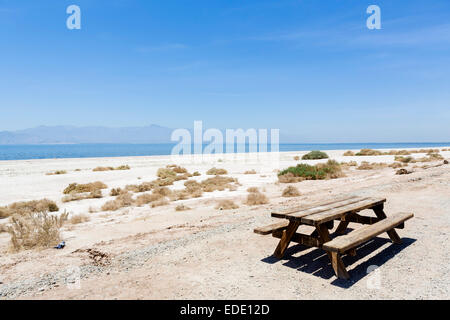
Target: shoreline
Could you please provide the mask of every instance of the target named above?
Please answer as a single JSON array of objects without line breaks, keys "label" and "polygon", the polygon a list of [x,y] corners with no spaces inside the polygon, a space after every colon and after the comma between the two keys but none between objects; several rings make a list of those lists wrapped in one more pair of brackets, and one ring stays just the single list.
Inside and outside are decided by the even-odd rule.
[{"label": "shoreline", "polygon": [[[22,162],[64,161],[65,160],[70,161],[79,160],[84,161],[95,160],[104,161],[120,159],[126,160],[127,159],[156,159],[154,160],[174,157],[183,160],[190,157],[196,156],[195,154],[179,155],[164,154],[162,155],[138,155],[108,156],[86,157],[79,157],[67,158],[63,157],[59,158],[41,158],[19,159],[4,160],[0,159],[0,164]],[[276,152],[259,152],[253,153],[249,152],[241,153],[236,152],[232,153],[205,154],[200,156],[213,158],[228,157],[236,157],[238,158],[243,156],[248,157],[255,156],[265,156],[278,153]],[[446,145],[431,147],[410,147],[388,148],[380,148],[372,149],[385,152],[393,150],[403,150],[434,149],[450,149],[450,143]],[[333,153],[349,151],[353,151],[353,152],[361,150],[360,148],[353,149],[349,148],[344,148],[342,149],[320,149],[320,151]],[[306,154],[314,149],[308,150],[279,151],[279,155],[297,153],[300,155]],[[360,158],[369,157],[367,156],[357,156]]]},{"label": "shoreline", "polygon": [[[171,152],[177,144],[163,143],[165,144],[69,144],[47,145],[0,145],[0,163],[8,161],[51,160],[68,159],[72,160],[79,159],[102,159],[117,158],[171,156]],[[296,143],[281,143],[278,147],[280,153],[289,152],[303,152],[315,150],[330,151],[339,151],[367,149],[382,150],[400,150],[423,149],[450,148],[450,142],[429,142],[425,143],[417,142],[411,142],[409,143],[319,143],[315,144],[311,143],[304,144]],[[223,155],[236,154],[243,154],[237,152],[219,153]],[[204,144],[202,148],[205,148],[209,144]],[[248,143],[244,146],[248,149]],[[246,151],[245,154],[252,154]],[[262,154],[266,152],[256,152]],[[47,150],[44,148],[51,148]]]}]

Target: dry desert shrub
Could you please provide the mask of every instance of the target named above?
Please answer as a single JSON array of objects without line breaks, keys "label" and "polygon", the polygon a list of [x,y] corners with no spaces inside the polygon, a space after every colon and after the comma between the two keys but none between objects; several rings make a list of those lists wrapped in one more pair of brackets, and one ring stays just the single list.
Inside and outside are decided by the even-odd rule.
[{"label": "dry desert shrub", "polygon": [[300,193],[296,187],[292,186],[289,186],[283,190],[282,195],[284,197],[295,197],[300,196]]},{"label": "dry desert shrub", "polygon": [[162,179],[173,178],[173,179],[176,177],[177,173],[172,170],[173,169],[167,168],[159,168],[157,172],[157,176]]},{"label": "dry desert shrub", "polygon": [[1,224],[0,227],[0,233],[4,233],[8,232],[9,229],[8,226],[7,226],[3,224]]},{"label": "dry desert shrub", "polygon": [[292,183],[299,182],[304,180],[304,178],[295,176],[292,172],[288,172],[282,175],[279,175],[278,178],[279,182],[284,183]]},{"label": "dry desert shrub", "polygon": [[382,152],[378,150],[368,149],[361,149],[360,151],[355,154],[355,156],[376,156],[384,154]]},{"label": "dry desert shrub", "polygon": [[346,151],[343,155],[344,156],[354,156],[355,154],[355,153],[349,150],[350,151]]},{"label": "dry desert shrub", "polygon": [[117,196],[121,194],[126,192],[126,191],[120,188],[113,188],[112,190],[111,188],[110,195],[111,196]]},{"label": "dry desert shrub", "polygon": [[116,211],[120,209],[120,208],[127,207],[131,206],[133,203],[133,201],[131,193],[123,193],[116,197],[116,198],[117,199],[106,202],[102,207],[102,211]]},{"label": "dry desert shrub", "polygon": [[152,183],[156,186],[160,186],[158,187],[173,185],[174,181],[175,181],[175,177],[168,177],[166,178],[159,178],[155,180]]},{"label": "dry desert shrub", "polygon": [[46,212],[41,212],[37,213],[28,213],[24,215],[13,215],[11,218],[11,226],[7,229],[11,236],[11,246],[14,251],[26,250],[36,248],[45,248],[56,245],[61,239],[59,230],[67,220],[68,214],[64,213],[59,216],[51,215]]},{"label": "dry desert shrub", "polygon": [[251,193],[254,192],[259,192],[259,189],[256,187],[249,187],[247,190],[247,192]]},{"label": "dry desert shrub", "polygon": [[205,173],[208,175],[226,175],[228,173],[227,170],[220,168],[216,168],[214,167],[210,169]]},{"label": "dry desert shrub", "polygon": [[191,208],[185,205],[181,204],[182,205],[177,205],[175,208],[176,211],[184,211],[191,210]]},{"label": "dry desert shrub", "polygon": [[59,209],[55,202],[47,199],[43,199],[41,200],[37,200],[20,202],[16,202],[11,204],[6,207],[0,207],[0,218],[6,218],[13,215],[22,215],[31,213],[44,212],[55,212],[59,211]]},{"label": "dry desert shrub", "polygon": [[408,163],[414,160],[413,158],[409,156],[407,157],[399,156],[395,156],[394,160],[400,162],[404,163]]},{"label": "dry desert shrub", "polygon": [[98,199],[103,197],[102,191],[101,190],[97,190],[87,193],[76,193],[70,194],[62,198],[62,202],[66,203],[68,202],[84,200],[89,199]]},{"label": "dry desert shrub", "polygon": [[196,170],[193,174],[193,176],[201,176],[201,174],[197,171]]},{"label": "dry desert shrub", "polygon": [[357,162],[355,161],[352,161],[348,162],[341,162],[340,164],[343,168],[354,167],[358,166]]},{"label": "dry desert shrub", "polygon": [[243,173],[245,174],[256,174],[256,171],[253,169],[249,170],[248,170]]},{"label": "dry desert shrub", "polygon": [[227,210],[236,209],[240,207],[231,200],[219,200],[215,208],[221,210]]},{"label": "dry desert shrub", "polygon": [[386,155],[397,155],[395,156],[402,155],[410,155],[411,153],[411,151],[403,150],[391,150],[388,152],[383,153]]},{"label": "dry desert shrub", "polygon": [[361,162],[360,166],[357,167],[358,170],[371,170],[380,169],[384,168],[388,166],[386,163],[370,163],[368,162],[365,161]]},{"label": "dry desert shrub", "polygon": [[55,171],[46,173],[46,175],[60,175],[67,174],[67,171],[65,170],[59,170]]},{"label": "dry desert shrub", "polygon": [[296,161],[299,161],[300,159],[300,157],[299,156],[295,156],[292,158]]},{"label": "dry desert shrub", "polygon": [[152,182],[144,182],[139,185],[127,185],[125,188],[126,191],[130,191],[136,193],[140,193],[150,191],[156,186],[156,184]]},{"label": "dry desert shrub", "polygon": [[174,201],[183,200],[189,199],[191,197],[191,193],[186,189],[182,189],[184,190],[177,190],[173,191],[171,195],[169,196],[170,200]]},{"label": "dry desert shrub", "polygon": [[230,184],[233,183],[237,183],[237,180],[233,178],[220,176],[216,176],[211,178],[209,178],[205,180],[200,183],[201,187],[204,192],[212,192],[217,190],[222,191],[226,189],[230,189],[229,190],[233,189],[233,185]]},{"label": "dry desert shrub", "polygon": [[162,195],[157,193],[158,194],[143,194],[137,197],[135,201],[135,204],[138,206],[142,206],[161,199],[163,197]]},{"label": "dry desert shrub", "polygon": [[84,193],[93,192],[107,188],[107,186],[103,183],[99,181],[91,183],[83,184],[82,184],[73,183],[64,189],[63,193],[66,194]]},{"label": "dry desert shrub", "polygon": [[97,167],[93,169],[94,172],[105,171],[125,170],[129,170],[131,169],[130,166],[126,165],[122,165],[115,168],[113,167]]},{"label": "dry desert shrub", "polygon": [[153,194],[159,194],[163,196],[168,196],[172,194],[172,192],[169,188],[165,187],[156,187],[155,189],[154,187]]},{"label": "dry desert shrub", "polygon": [[151,207],[153,208],[161,206],[165,206],[169,204],[169,202],[166,198],[162,198],[158,200],[151,203]]},{"label": "dry desert shrub", "polygon": [[390,169],[391,168],[392,168],[396,169],[401,168],[408,165],[406,164],[408,163],[397,162],[393,162],[395,163],[389,164]]},{"label": "dry desert shrub", "polygon": [[259,192],[250,192],[247,197],[245,204],[250,205],[261,205],[266,204],[269,202],[267,197],[263,194]]},{"label": "dry desert shrub", "polygon": [[90,221],[90,217],[88,215],[82,214],[77,214],[79,215],[74,215],[67,221],[71,224],[79,224]]}]

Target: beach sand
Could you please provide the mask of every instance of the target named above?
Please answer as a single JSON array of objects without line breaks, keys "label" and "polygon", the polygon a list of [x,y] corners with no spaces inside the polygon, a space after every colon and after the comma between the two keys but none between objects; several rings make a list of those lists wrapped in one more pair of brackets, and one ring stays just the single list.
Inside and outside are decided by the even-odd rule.
[{"label": "beach sand", "polygon": [[[175,201],[166,206],[153,208],[149,206],[124,208],[114,212],[102,212],[101,205],[114,198],[109,196],[110,189],[156,179],[157,169],[176,162],[170,156],[0,161],[0,207],[15,202],[47,198],[56,202],[62,212],[89,215],[90,221],[75,225],[65,225],[61,231],[67,246],[62,250],[49,249],[23,251],[16,253],[9,252],[9,233],[0,233],[0,299],[272,299],[450,299],[450,165],[435,166],[444,161],[410,164],[411,175],[395,175],[396,169],[388,167],[372,170],[356,170],[354,166],[345,171],[346,177],[329,180],[305,181],[293,184],[301,193],[299,197],[283,198],[281,194],[288,184],[278,183],[277,170],[298,164],[293,156],[301,156],[307,152],[282,152],[279,158],[248,159],[249,155],[223,155],[205,163],[193,163],[186,157],[177,162],[190,172],[199,171],[201,176],[191,178],[200,181],[206,179],[205,172],[212,167],[227,169],[227,176],[239,179],[240,186],[234,191],[217,191],[206,193],[200,198]],[[253,228],[274,222],[270,215],[272,209],[332,199],[346,194],[387,197],[386,213],[413,212],[415,216],[399,234],[404,240],[402,245],[392,245],[385,233],[359,249],[356,257],[343,257],[352,278],[350,281],[337,280],[324,251],[293,246],[282,260],[271,257],[279,239],[253,234]],[[105,182],[104,198],[62,203],[62,191],[71,183],[87,183],[96,181]],[[340,162],[363,161],[382,163],[394,163],[394,156],[343,156],[344,150],[326,151],[330,158]],[[269,204],[254,206],[244,204],[248,187],[258,187],[269,199]],[[240,207],[232,210],[220,210],[216,208],[218,199],[231,199]],[[131,170],[92,172],[94,167],[129,165]],[[177,212],[174,208],[180,204],[188,205],[192,210]],[[67,170],[67,175],[45,175],[56,170]],[[177,181],[170,189],[182,189],[184,181]],[[326,160],[300,161],[311,165]],[[449,160],[450,151],[441,151],[441,155]],[[257,174],[243,174],[253,168]],[[425,154],[412,154],[417,159]],[[359,227],[350,223],[350,229]],[[379,268],[367,274],[374,266]],[[0,224],[8,223],[4,218]]]}]

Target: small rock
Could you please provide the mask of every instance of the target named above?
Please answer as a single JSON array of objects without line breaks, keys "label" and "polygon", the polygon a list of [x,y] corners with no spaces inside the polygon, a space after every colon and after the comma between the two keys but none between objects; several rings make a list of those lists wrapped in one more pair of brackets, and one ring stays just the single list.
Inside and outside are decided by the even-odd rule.
[{"label": "small rock", "polygon": [[400,175],[409,174],[413,172],[407,170],[403,168],[396,171],[397,176],[398,175]]}]

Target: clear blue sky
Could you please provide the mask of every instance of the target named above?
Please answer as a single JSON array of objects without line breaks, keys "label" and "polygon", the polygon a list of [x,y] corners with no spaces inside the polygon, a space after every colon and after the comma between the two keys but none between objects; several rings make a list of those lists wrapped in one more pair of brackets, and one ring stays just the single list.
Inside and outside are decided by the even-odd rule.
[{"label": "clear blue sky", "polygon": [[[0,131],[21,129],[41,125],[68,125],[141,126],[153,123],[174,128],[192,126],[194,120],[203,120],[206,127],[229,128],[280,128],[282,133],[297,134],[303,142],[402,141],[450,141],[450,0],[370,0],[225,0],[221,1],[209,0],[111,0],[105,1],[70,0],[0,0]],[[80,5],[82,13],[82,30],[66,29],[66,7],[72,4]],[[367,8],[371,3],[381,7],[382,30],[366,29]]]}]

